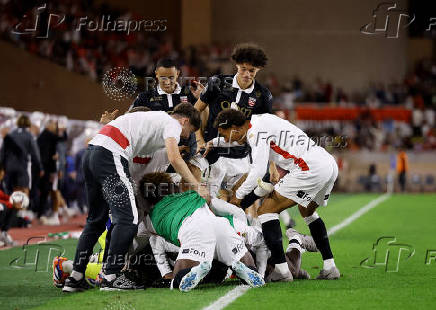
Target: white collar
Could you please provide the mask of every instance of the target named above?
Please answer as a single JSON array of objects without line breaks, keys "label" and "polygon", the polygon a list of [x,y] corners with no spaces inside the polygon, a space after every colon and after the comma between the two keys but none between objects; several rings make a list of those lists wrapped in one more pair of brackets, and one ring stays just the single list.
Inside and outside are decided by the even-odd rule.
[{"label": "white collar", "polygon": [[180,94],[181,90],[180,84],[176,83],[176,88],[173,93],[168,93],[161,89],[160,85],[158,83],[157,87],[157,91],[159,95],[164,95],[164,94],[168,95],[175,94]]},{"label": "white collar", "polygon": [[235,88],[236,88],[248,94],[251,93],[254,89],[255,82],[253,79],[253,82],[251,86],[249,88],[245,89],[241,89],[237,81],[237,75],[239,74],[236,74],[233,78],[232,87]]}]

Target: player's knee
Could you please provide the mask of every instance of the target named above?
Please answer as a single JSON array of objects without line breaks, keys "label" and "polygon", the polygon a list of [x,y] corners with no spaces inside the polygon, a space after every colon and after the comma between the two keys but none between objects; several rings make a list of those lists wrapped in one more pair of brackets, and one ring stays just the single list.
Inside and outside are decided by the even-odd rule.
[{"label": "player's knee", "polygon": [[98,222],[88,222],[85,226],[82,234],[86,235],[88,234],[92,234],[101,235],[104,231],[106,228],[105,222],[100,221]]},{"label": "player's knee", "polygon": [[123,236],[124,236],[129,239],[133,239],[134,237],[137,233],[137,225],[129,223],[118,223],[114,224],[114,231],[121,232]]},{"label": "player's knee", "polygon": [[313,215],[315,212],[318,206],[315,202],[312,201],[307,207],[304,207],[300,205],[298,205],[299,211],[302,217],[305,218]]}]

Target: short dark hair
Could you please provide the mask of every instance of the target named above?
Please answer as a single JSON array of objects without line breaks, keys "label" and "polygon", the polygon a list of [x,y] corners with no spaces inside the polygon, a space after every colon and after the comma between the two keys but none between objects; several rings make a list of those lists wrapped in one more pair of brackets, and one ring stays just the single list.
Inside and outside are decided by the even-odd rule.
[{"label": "short dark hair", "polygon": [[193,105],[189,103],[181,103],[174,108],[173,113],[182,116],[187,117],[189,120],[191,125],[193,125],[193,126],[196,131],[200,128],[201,124],[200,112],[196,109],[195,109]]},{"label": "short dark hair", "polygon": [[238,64],[247,63],[255,67],[265,67],[267,63],[268,59],[263,49],[257,45],[252,43],[243,43],[236,46],[235,47],[230,58]]},{"label": "short dark hair", "polygon": [[18,128],[29,128],[31,127],[31,123],[29,117],[25,115],[20,115],[18,118],[16,123]]},{"label": "short dark hair", "polygon": [[149,173],[144,175],[139,183],[139,188],[141,196],[147,201],[151,204],[154,205],[160,201],[163,198],[168,195],[179,192],[178,186],[172,181],[171,176],[167,173]]},{"label": "short dark hair", "polygon": [[221,128],[226,129],[232,127],[233,125],[238,127],[243,126],[246,120],[246,118],[245,114],[240,111],[233,109],[223,109],[217,116],[214,122],[214,127],[217,128]]},{"label": "short dark hair", "polygon": [[160,67],[169,68],[174,67],[178,70],[179,70],[178,66],[175,60],[168,58],[161,58],[163,59],[159,59],[156,64],[156,69],[158,69]]}]

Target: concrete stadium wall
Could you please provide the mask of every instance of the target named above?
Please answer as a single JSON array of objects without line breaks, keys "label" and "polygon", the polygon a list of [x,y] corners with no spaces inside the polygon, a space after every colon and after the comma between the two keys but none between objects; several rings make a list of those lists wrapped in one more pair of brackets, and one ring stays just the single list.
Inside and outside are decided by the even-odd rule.
[{"label": "concrete stadium wall", "polygon": [[[340,172],[339,180],[340,184],[339,186],[347,191],[360,191],[364,189],[357,181],[360,176],[367,176],[369,171],[369,166],[372,164],[376,164],[377,168],[377,174],[384,180],[389,172],[390,166],[390,159],[391,153],[383,152],[358,151],[360,152],[345,152],[340,155],[344,158],[346,163],[345,169]],[[436,192],[436,183],[428,187],[421,187],[413,184],[412,179],[412,175],[418,175],[423,179],[428,175],[432,175],[436,180],[436,169],[435,152],[407,152],[409,163],[409,170],[407,174],[408,184],[407,188],[411,191],[431,190]],[[396,177],[394,181],[398,181]],[[398,189],[398,185],[396,185],[396,189]]]},{"label": "concrete stadium wall", "polygon": [[16,110],[27,111],[40,111],[53,114],[65,115],[71,118],[85,120],[99,120],[101,114],[104,110],[117,108],[121,111],[125,111],[133,99],[120,102],[110,100],[104,93],[101,85],[84,76],[70,72],[65,68],[13,46],[6,42],[0,41],[0,107],[11,107]]},{"label": "concrete stadium wall", "polygon": [[[342,0],[323,1],[289,0],[266,1],[254,0],[223,0],[212,2],[212,40],[233,43],[244,41],[255,41],[265,48],[270,58],[270,62],[265,72],[274,72],[280,78],[290,78],[296,74],[304,81],[311,82],[318,76],[333,82],[334,86],[341,87],[347,91],[360,91],[372,81],[392,82],[392,80],[401,81],[407,70],[407,30],[400,30],[399,39],[388,39],[381,35],[366,35],[359,32],[362,26],[372,22],[372,12],[381,1],[377,0],[356,1]],[[407,10],[407,0],[397,1],[399,9]]]}]

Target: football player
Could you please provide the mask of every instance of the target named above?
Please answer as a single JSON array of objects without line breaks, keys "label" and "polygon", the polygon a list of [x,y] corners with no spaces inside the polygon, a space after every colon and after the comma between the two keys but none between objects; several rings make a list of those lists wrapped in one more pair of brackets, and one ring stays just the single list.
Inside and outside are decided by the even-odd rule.
[{"label": "football player", "polygon": [[272,255],[272,261],[275,265],[275,280],[289,281],[293,279],[288,267],[282,245],[282,237],[278,213],[297,204],[300,212],[309,228],[317,248],[321,252],[324,262],[324,266],[318,277],[320,279],[337,279],[341,275],[335,264],[324,222],[316,212],[317,207],[327,205],[330,194],[338,174],[338,167],[333,157],[323,148],[317,145],[300,129],[289,122],[271,114],[252,115],[251,121],[246,121],[246,115],[239,111],[230,109],[220,112],[215,121],[219,134],[223,136],[226,142],[236,141],[241,144],[248,142],[252,150],[253,161],[248,175],[243,184],[239,187],[231,201],[232,204],[240,205],[243,198],[252,192],[257,185],[257,180],[263,176],[269,161],[273,161],[277,166],[289,171],[275,186],[270,196],[262,202],[258,212],[264,238]]}]

